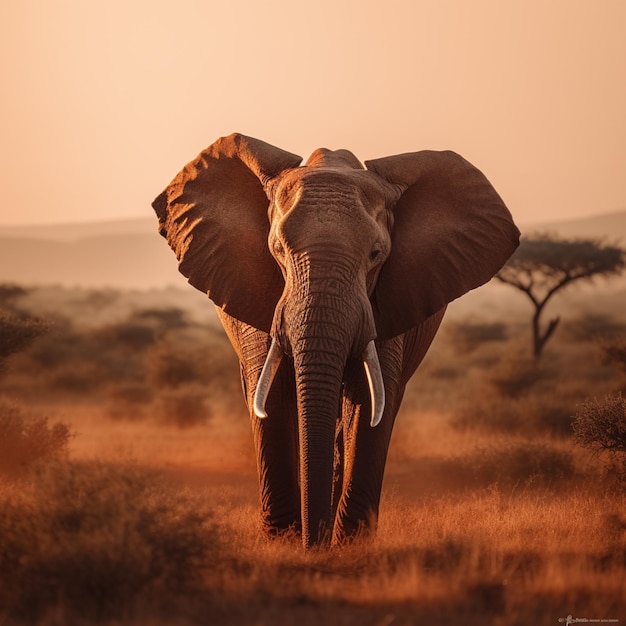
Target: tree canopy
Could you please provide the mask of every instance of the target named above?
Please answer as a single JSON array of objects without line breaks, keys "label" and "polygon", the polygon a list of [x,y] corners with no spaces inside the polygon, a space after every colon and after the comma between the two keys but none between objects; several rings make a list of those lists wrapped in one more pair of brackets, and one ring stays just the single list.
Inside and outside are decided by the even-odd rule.
[{"label": "tree canopy", "polygon": [[560,239],[548,234],[539,234],[523,238],[517,250],[496,276],[497,279],[524,292],[534,305],[533,330],[534,356],[539,357],[545,344],[557,327],[560,318],[553,318],[543,331],[540,326],[540,315],[546,304],[555,293],[570,283],[583,280],[591,281],[598,276],[610,276],[620,274],[626,266],[626,250],[616,245],[609,244],[597,239]]}]

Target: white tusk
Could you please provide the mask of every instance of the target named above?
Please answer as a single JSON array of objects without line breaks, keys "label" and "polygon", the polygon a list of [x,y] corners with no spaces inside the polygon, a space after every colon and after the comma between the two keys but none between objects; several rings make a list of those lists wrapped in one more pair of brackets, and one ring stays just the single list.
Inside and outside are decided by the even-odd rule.
[{"label": "white tusk", "polygon": [[260,418],[266,418],[267,414],[265,406],[270,389],[281,362],[283,354],[282,350],[277,342],[273,339],[258,381],[254,397],[253,407],[255,415]]},{"label": "white tusk", "polygon": [[370,341],[367,346],[363,354],[364,366],[368,382],[370,392],[372,409],[370,426],[374,427],[378,425],[382,418],[385,406],[385,392],[383,379],[379,361],[374,341]]}]

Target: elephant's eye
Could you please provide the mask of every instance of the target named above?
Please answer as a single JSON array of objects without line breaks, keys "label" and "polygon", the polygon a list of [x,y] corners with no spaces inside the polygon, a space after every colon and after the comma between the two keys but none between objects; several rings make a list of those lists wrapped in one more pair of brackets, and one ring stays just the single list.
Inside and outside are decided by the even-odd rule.
[{"label": "elephant's eye", "polygon": [[370,261],[373,263],[377,261],[380,257],[382,254],[382,250],[379,248],[375,248],[371,251],[370,256]]}]

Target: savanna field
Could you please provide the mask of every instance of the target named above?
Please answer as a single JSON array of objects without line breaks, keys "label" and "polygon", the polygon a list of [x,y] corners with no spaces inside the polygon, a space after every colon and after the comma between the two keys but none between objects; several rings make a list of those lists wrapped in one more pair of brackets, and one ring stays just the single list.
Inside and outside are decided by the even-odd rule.
[{"label": "savanna field", "polygon": [[[256,470],[236,359],[209,302],[181,290],[134,292],[0,286],[0,625],[143,625],[256,624],[400,626],[417,624],[532,625],[565,623],[567,617],[626,623],[626,451],[602,451],[590,444],[600,413],[623,441],[626,418],[619,420],[620,396],[626,389],[626,292],[623,286],[611,289],[590,287],[556,298],[551,306],[563,319],[539,361],[531,358],[530,305],[506,286],[490,286],[452,305],[428,356],[408,387],[391,442],[377,539],[339,549],[306,553],[292,537],[270,542],[259,534]],[[616,412],[608,416],[599,408],[610,393]]]}]

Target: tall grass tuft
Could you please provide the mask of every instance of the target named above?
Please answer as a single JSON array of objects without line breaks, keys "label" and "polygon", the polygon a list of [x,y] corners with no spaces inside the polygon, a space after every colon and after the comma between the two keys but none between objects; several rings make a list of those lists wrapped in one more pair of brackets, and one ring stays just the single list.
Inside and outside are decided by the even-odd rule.
[{"label": "tall grass tuft", "polygon": [[207,509],[198,499],[169,488],[151,474],[133,467],[90,462],[57,464],[49,467],[27,485],[15,485],[0,492],[0,605],[12,619],[30,622],[44,620],[48,614],[64,615],[63,623],[74,623],[76,619],[91,621],[129,618],[139,609],[145,614],[177,603],[200,587],[206,570],[215,560],[218,549],[218,540]]},{"label": "tall grass tuft", "polygon": [[0,400],[0,475],[12,475],[24,473],[43,463],[59,459],[67,455],[69,442],[71,435],[69,427],[61,422],[49,426],[47,417],[36,417],[27,415],[15,405]]}]

